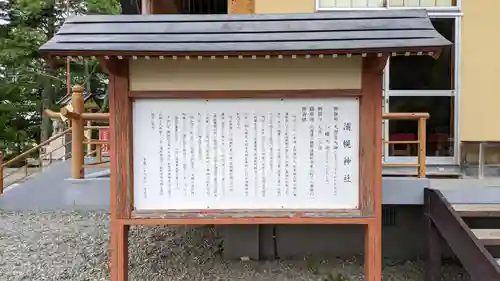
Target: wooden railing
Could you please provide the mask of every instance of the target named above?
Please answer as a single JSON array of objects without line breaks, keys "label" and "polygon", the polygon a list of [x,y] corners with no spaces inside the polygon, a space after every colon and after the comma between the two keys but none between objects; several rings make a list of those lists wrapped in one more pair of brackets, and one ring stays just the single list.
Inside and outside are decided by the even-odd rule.
[{"label": "wooden railing", "polygon": [[92,140],[85,140],[84,134],[85,128],[84,122],[99,121],[109,121],[109,113],[95,113],[85,112],[83,91],[84,93],[84,88],[78,85],[72,86],[72,100],[71,107],[65,107],[61,108],[59,113],[46,109],[45,114],[51,118],[64,120],[69,119],[71,120],[72,132],[72,152],[71,175],[72,179],[80,179],[84,177],[85,161],[85,157],[84,144],[87,142],[92,142]]},{"label": "wooden railing", "polygon": [[[92,148],[87,150],[85,156],[91,156],[96,158],[96,162],[88,164],[83,164],[83,169],[88,168],[100,168],[109,166],[109,159],[104,159],[102,154],[104,146],[109,145],[109,141],[105,140],[88,139],[84,139],[82,145],[88,145]],[[109,129],[109,126],[96,126],[90,125],[92,126],[84,126],[85,130],[89,131],[89,135],[91,136],[93,130]]]},{"label": "wooden railing", "polygon": [[[49,151],[42,152],[43,147],[57,139],[63,138],[71,132],[71,129],[67,129],[53,136],[47,140],[24,152],[7,161],[3,162],[4,155],[0,151],[0,194],[2,194],[6,188],[25,179],[35,173],[52,164],[54,159],[53,159],[52,155],[55,151],[63,148],[71,143],[71,141],[67,142],[63,141],[61,145]],[[70,152],[66,154],[54,160],[62,160],[65,158],[70,156]],[[7,168],[14,166],[17,168],[7,174],[5,172]],[[19,175],[20,170],[24,170],[24,172],[19,178],[12,179],[14,175]],[[29,166],[34,167],[34,171],[29,171]],[[8,178],[13,180],[7,182]],[[35,153],[35,158],[31,157]],[[21,163],[21,167],[17,166]],[[48,157],[45,161],[46,155]]]},{"label": "wooden railing", "polygon": [[[93,168],[104,167],[108,165],[109,159],[104,160],[102,156],[102,149],[104,145],[109,145],[109,141],[89,139],[83,138],[83,130],[96,130],[110,128],[107,126],[80,126],[82,132],[77,133],[77,143],[73,137],[72,141],[72,152],[76,147],[79,152],[76,154],[81,156],[82,159],[76,161],[72,159],[72,175],[75,179],[83,177],[83,172],[85,168]],[[26,163],[15,171],[8,174],[4,175],[5,168],[23,160],[35,152],[39,152],[36,161],[38,162],[37,171],[42,169],[44,165],[43,160],[45,156],[49,155],[48,166],[52,163],[52,152],[69,144],[68,142],[48,152],[40,153],[42,147],[57,139],[62,137],[71,132],[74,138],[75,134],[74,129],[68,129],[56,135],[27,151],[4,163],[2,155],[0,151],[0,194],[2,194],[5,188],[24,179],[33,173],[28,173],[28,167],[33,163]],[[390,113],[382,115],[384,120],[414,120],[418,122],[418,140],[398,141],[384,140],[384,146],[394,144],[416,144],[418,148],[417,157],[417,163],[391,164],[383,164],[387,167],[413,167],[417,168],[417,176],[421,178],[426,177],[426,122],[429,117],[429,113]],[[75,118],[80,119],[104,121],[109,118],[109,114],[104,114],[100,113],[94,114],[90,113],[78,114],[70,113],[63,111],[62,114],[55,113],[51,111],[47,111],[48,115],[54,118],[60,118],[61,115],[76,115]],[[6,178],[15,174],[21,169],[25,169],[25,173],[23,177],[14,180],[5,185]],[[89,164],[84,164],[83,156],[95,156],[96,162]],[[93,148],[84,153],[84,145],[89,145]],[[72,158],[74,158],[75,153],[72,153]],[[74,173],[75,169],[79,173]],[[67,158],[67,155],[62,156]]]},{"label": "wooden railing", "polygon": [[418,122],[418,140],[398,141],[384,140],[384,149],[387,144],[392,145],[399,144],[416,144],[418,149],[417,150],[417,163],[413,163],[389,164],[384,163],[384,166],[389,167],[413,167],[417,168],[417,176],[420,178],[426,178],[426,122],[430,115],[427,113],[388,113],[383,115],[383,120],[414,120]]}]

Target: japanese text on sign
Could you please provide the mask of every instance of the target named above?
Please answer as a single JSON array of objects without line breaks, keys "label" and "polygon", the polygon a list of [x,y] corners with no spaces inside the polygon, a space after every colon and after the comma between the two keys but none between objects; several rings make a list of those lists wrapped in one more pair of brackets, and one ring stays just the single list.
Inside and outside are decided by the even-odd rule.
[{"label": "japanese text on sign", "polygon": [[239,100],[135,100],[134,105],[133,135],[134,153],[134,202],[136,210],[249,209],[352,209],[358,207],[359,197],[358,175],[359,170],[359,101],[355,98],[330,98],[326,99],[300,99],[278,100],[261,99]]}]

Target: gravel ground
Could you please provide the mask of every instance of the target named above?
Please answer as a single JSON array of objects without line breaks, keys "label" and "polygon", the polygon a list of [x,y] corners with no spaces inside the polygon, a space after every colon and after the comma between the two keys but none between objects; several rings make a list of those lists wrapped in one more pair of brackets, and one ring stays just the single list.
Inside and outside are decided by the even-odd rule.
[{"label": "gravel ground", "polygon": [[[130,233],[130,280],[152,281],[165,280],[187,280],[191,281],[211,280],[271,281],[294,280],[323,280],[327,281],[350,280],[363,280],[361,262],[356,259],[322,261],[311,259],[302,261],[284,262],[223,261],[220,256],[221,248],[221,241],[213,227],[180,227],[133,227]],[[23,280],[69,280],[73,281],[94,280],[109,280],[107,264],[107,247],[109,216],[105,213],[94,212],[88,213],[67,212],[17,213],[0,211],[0,281]],[[384,280],[410,281],[423,280],[422,264],[417,262],[386,262],[384,269]],[[444,266],[443,281],[459,281],[468,280],[461,269],[455,266]],[[343,279],[330,277],[342,274]]]}]

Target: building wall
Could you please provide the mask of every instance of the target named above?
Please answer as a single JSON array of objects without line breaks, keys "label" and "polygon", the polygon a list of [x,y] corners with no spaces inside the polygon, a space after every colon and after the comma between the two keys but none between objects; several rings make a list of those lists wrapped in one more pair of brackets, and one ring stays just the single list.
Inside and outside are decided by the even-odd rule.
[{"label": "building wall", "polygon": [[255,13],[315,13],[315,0],[255,0]]},{"label": "building wall", "polygon": [[295,59],[288,57],[281,59],[274,58],[270,59],[260,58],[228,59],[218,58],[214,60],[207,58],[199,60],[195,57],[187,60],[183,57],[176,60],[170,59],[161,60],[157,59],[146,60],[142,59],[130,61],[130,89],[134,91],[147,91],[162,90],[167,91],[198,90],[202,91],[215,90],[284,90],[307,89],[361,89],[361,57],[313,58],[306,59],[302,56]]},{"label": "building wall", "polygon": [[482,0],[462,1],[463,11],[462,29],[461,80],[460,105],[460,141],[500,141],[500,127],[495,125],[500,118],[500,66],[496,53],[500,48],[500,37],[496,36],[500,22],[498,11],[500,7],[500,1]]},{"label": "building wall", "polygon": [[[461,57],[460,119],[459,117],[460,141],[500,141],[500,129],[491,126],[491,121],[500,118],[500,85],[497,81],[500,74],[500,66],[494,58],[495,51],[500,49],[500,38],[495,36],[500,20],[496,12],[500,7],[500,1],[480,0],[473,1],[462,1],[462,9],[463,13],[461,46],[462,50]],[[315,0],[255,0],[255,13],[310,13],[315,12]],[[449,5],[448,1],[438,4],[444,6]]]}]

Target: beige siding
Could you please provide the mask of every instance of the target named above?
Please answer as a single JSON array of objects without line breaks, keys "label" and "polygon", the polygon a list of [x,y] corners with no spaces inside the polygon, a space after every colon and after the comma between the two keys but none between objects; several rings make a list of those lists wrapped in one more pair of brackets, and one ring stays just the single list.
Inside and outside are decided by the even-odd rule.
[{"label": "beige siding", "polygon": [[315,0],[255,0],[255,13],[315,13]]},{"label": "beige siding", "polygon": [[277,90],[300,89],[361,89],[361,57],[344,58],[338,58],[313,58],[307,59],[303,58],[269,59],[219,59],[212,60],[208,58],[201,60],[194,59],[189,60],[181,59],[176,60],[168,59],[163,60],[155,59],[148,60],[140,59],[131,61],[130,68],[130,88],[134,91],[143,91],[218,90]]},{"label": "beige siding", "polygon": [[482,0],[462,1],[464,15],[462,25],[461,83],[460,104],[460,137],[462,141],[500,141],[500,127],[497,125],[500,119],[500,65],[497,53],[500,48],[500,38],[497,34],[500,21],[498,14],[500,7],[500,1]]}]

